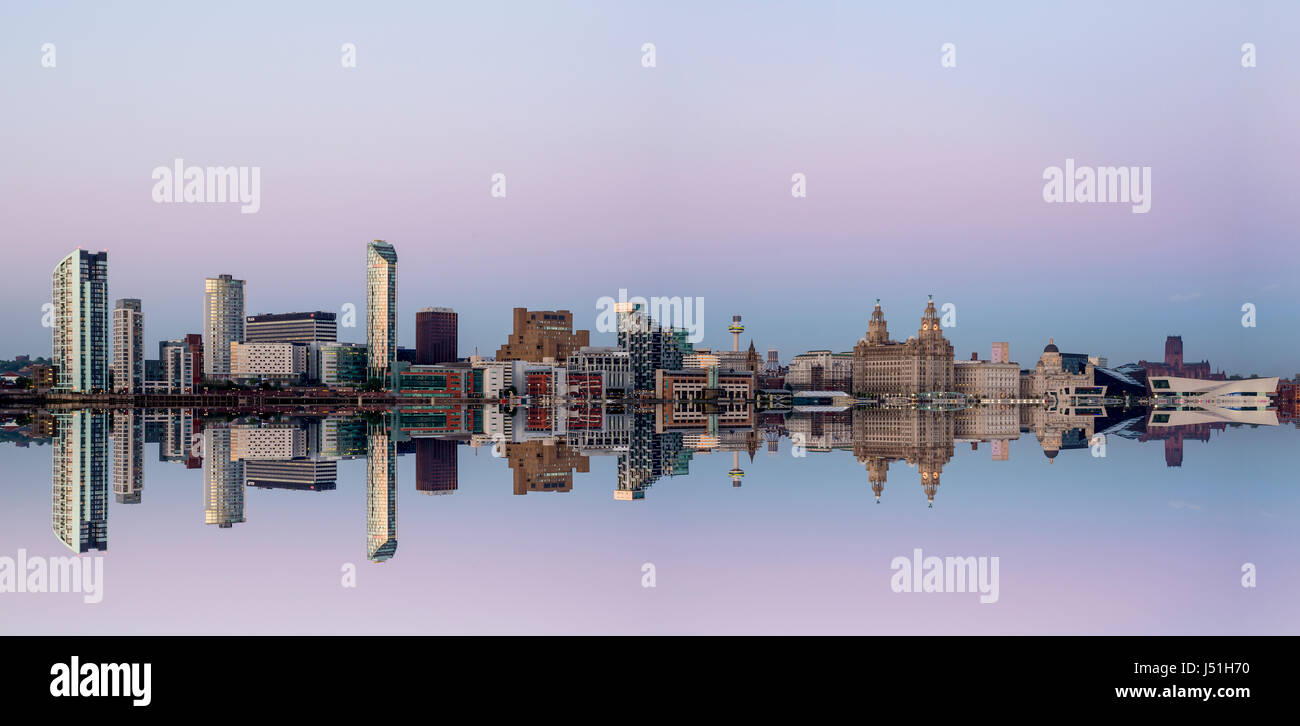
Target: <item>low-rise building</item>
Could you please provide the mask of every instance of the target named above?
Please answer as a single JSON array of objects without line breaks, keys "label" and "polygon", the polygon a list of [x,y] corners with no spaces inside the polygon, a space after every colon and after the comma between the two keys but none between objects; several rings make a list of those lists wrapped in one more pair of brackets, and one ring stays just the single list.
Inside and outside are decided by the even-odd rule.
[{"label": "low-rise building", "polygon": [[307,345],[299,343],[280,342],[276,343],[248,343],[232,342],[230,346],[231,378],[237,379],[294,382],[301,380],[307,372]]}]

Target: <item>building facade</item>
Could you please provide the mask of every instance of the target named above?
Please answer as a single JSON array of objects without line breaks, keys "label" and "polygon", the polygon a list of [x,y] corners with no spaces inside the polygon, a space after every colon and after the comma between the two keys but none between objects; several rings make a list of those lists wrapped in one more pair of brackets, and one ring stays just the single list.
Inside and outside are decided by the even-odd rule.
[{"label": "building facade", "polygon": [[108,264],[106,251],[94,253],[77,249],[63,258],[54,269],[52,279],[53,326],[52,363],[56,367],[57,381],[54,389],[73,392],[107,391],[109,386],[110,340],[108,301]]},{"label": "building facade", "polygon": [[231,371],[231,343],[244,343],[245,323],[245,280],[235,280],[229,273],[213,278],[206,278],[205,283],[204,322],[203,338],[206,342],[203,354],[203,377],[222,378],[228,377]]}]

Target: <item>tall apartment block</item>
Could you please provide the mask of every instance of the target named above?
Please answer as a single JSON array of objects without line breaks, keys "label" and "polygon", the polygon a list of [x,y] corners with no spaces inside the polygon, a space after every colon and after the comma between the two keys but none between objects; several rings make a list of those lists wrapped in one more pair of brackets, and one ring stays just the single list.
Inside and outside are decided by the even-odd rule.
[{"label": "tall apartment block", "polygon": [[448,307],[427,307],[416,313],[416,363],[426,365],[458,361],[458,314]]},{"label": "tall apartment block", "polygon": [[113,392],[135,394],[143,390],[144,375],[143,322],[142,305],[140,299],[118,299],[115,304],[112,316],[113,326],[112,363],[112,388]]},{"label": "tall apartment block", "polygon": [[393,246],[382,240],[375,240],[367,244],[367,335],[368,349],[367,372],[369,378],[387,379],[397,354],[397,255]]},{"label": "tall apartment block", "polygon": [[231,356],[230,343],[244,343],[245,325],[245,281],[233,279],[231,275],[223,274],[218,277],[205,279],[203,369],[203,376],[222,378],[228,377],[231,369]]},{"label": "tall apartment block", "polygon": [[244,343],[280,343],[285,342],[298,343],[331,342],[337,341],[336,313],[321,311],[250,315],[245,317]]},{"label": "tall apartment block", "polygon": [[573,331],[573,316],[569,310],[548,310],[532,311],[517,306],[513,311],[514,327],[507,343],[499,348],[496,357],[497,361],[510,361],[517,360],[540,362],[545,358],[553,358],[559,362],[565,361],[569,355],[590,344],[590,332],[586,330]]},{"label": "tall apartment block", "polygon": [[94,253],[77,249],[64,257],[55,267],[52,277],[53,329],[52,356],[57,375],[55,388],[62,391],[85,392],[109,389],[109,356],[110,338],[108,304],[108,264],[106,251]]}]

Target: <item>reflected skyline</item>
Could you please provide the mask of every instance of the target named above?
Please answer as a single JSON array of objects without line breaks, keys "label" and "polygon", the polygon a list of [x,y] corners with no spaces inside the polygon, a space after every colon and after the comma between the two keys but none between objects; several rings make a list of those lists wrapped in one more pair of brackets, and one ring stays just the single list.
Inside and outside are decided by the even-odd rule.
[{"label": "reflected skyline", "polygon": [[[339,487],[339,461],[365,459],[366,558],[377,563],[393,558],[397,550],[397,481],[399,460],[408,455],[415,468],[416,492],[454,496],[459,488],[459,447],[502,460],[513,494],[565,494],[590,483],[591,457],[615,458],[614,500],[644,500],[654,484],[665,478],[689,478],[695,457],[731,453],[728,477],[733,488],[742,487],[747,468],[764,466],[759,450],[778,456],[784,441],[814,474],[821,456],[848,453],[858,462],[875,503],[881,502],[889,488],[918,484],[927,508],[935,507],[945,469],[954,458],[986,450],[989,462],[1009,462],[1012,442],[1030,436],[1051,466],[1063,452],[1103,459],[1109,440],[1161,445],[1167,468],[1182,467],[1184,440],[1212,443],[1211,434],[1280,425],[1276,411],[1167,411],[1160,408],[1059,409],[1048,406],[984,405],[932,411],[918,406],[802,406],[762,411],[745,402],[683,402],[642,406],[629,403],[537,408],[468,404],[395,408],[387,413],[254,416],[201,416],[189,409],[41,412],[31,426],[52,433],[52,507],[55,536],[73,551],[107,550],[109,479],[118,505],[144,505],[144,444],[158,444],[158,460],[202,469],[205,523],[225,530],[246,521],[246,490],[277,489],[293,492],[331,492]],[[429,428],[430,419],[458,421],[457,428]]]}]

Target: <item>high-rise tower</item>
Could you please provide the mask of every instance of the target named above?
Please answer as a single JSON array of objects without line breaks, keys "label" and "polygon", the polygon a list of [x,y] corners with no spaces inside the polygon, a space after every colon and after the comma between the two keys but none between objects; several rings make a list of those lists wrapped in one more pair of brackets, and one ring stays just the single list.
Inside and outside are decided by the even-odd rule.
[{"label": "high-rise tower", "polygon": [[231,343],[243,343],[245,331],[245,281],[233,279],[228,273],[217,277],[205,279],[204,320],[203,374],[199,377],[207,376],[219,378],[228,377],[231,371]]},{"label": "high-rise tower", "polygon": [[110,334],[109,328],[107,251],[94,253],[79,249],[66,256],[55,266],[52,277],[53,329],[52,353],[56,374],[55,388],[64,391],[86,392],[108,390]]},{"label": "high-rise tower", "polygon": [[112,316],[113,328],[112,361],[113,392],[136,394],[142,392],[144,376],[143,319],[141,300],[137,299],[120,299],[116,301]]},{"label": "high-rise tower", "polygon": [[397,355],[397,255],[393,246],[382,240],[375,240],[367,244],[367,310],[368,378],[381,379],[387,384],[387,379]]}]

